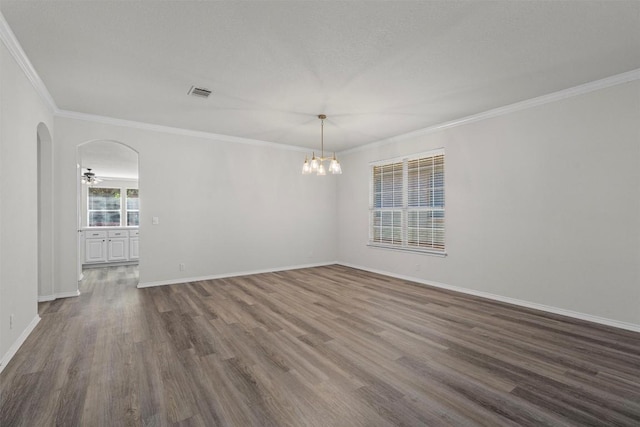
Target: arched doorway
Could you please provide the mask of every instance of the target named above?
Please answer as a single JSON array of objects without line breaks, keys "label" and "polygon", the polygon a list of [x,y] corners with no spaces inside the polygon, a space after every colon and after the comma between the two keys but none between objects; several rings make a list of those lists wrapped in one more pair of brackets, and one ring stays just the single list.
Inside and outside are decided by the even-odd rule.
[{"label": "arched doorway", "polygon": [[38,207],[37,211],[38,223],[38,301],[45,301],[55,299],[54,281],[53,224],[54,183],[53,172],[53,151],[51,135],[47,126],[43,123],[39,123],[37,127],[37,199]]},{"label": "arched doorway", "polygon": [[137,265],[139,257],[139,237],[138,232],[140,209],[138,166],[138,151],[123,143],[109,140],[97,140],[80,144],[77,149],[78,181],[78,201],[77,220],[78,228],[78,280],[83,279],[83,269],[128,265]]}]

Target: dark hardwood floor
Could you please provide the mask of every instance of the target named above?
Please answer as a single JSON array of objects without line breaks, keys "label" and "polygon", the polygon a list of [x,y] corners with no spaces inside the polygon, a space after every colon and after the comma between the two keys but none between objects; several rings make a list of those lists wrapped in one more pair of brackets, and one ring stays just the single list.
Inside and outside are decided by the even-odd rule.
[{"label": "dark hardwood floor", "polygon": [[331,266],[136,290],[137,269],[129,266],[87,270],[80,297],[40,304],[41,322],[0,376],[0,426],[166,426],[283,426],[488,425],[567,425],[640,426],[640,334],[579,321],[442,290],[340,266]]}]

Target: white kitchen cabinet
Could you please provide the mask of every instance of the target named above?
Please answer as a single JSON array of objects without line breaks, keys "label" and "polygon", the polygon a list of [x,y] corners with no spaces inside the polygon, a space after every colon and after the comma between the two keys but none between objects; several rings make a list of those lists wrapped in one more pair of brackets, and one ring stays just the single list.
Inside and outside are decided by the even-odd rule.
[{"label": "white kitchen cabinet", "polygon": [[117,237],[113,238],[108,238],[108,251],[107,260],[110,262],[117,262],[128,261],[129,257],[128,256],[128,237]]},{"label": "white kitchen cabinet", "polygon": [[129,234],[127,230],[108,230],[108,245],[107,260],[110,262],[117,262],[128,261],[129,257],[128,258],[129,243],[128,238]]},{"label": "white kitchen cabinet", "polygon": [[85,251],[84,264],[117,263],[132,261],[137,261],[139,257],[138,244],[138,230],[116,229],[108,230],[85,230],[84,236],[85,242]]},{"label": "white kitchen cabinet", "polygon": [[92,263],[107,262],[107,233],[103,230],[98,232],[85,232],[85,263]]},{"label": "white kitchen cabinet", "polygon": [[139,230],[130,230],[129,233],[129,260],[139,260]]}]

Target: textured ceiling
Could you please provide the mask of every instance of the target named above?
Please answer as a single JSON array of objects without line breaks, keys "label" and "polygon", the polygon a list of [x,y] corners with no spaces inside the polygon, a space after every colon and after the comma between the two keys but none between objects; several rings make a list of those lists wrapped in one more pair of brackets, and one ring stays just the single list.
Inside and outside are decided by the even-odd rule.
[{"label": "textured ceiling", "polygon": [[[325,128],[326,149],[340,151],[635,69],[640,68],[640,2],[533,1],[343,2],[321,1],[307,2],[109,1],[1,1],[0,9],[60,109],[307,147],[319,146],[319,112],[329,115]],[[213,95],[207,100],[186,96],[191,84],[213,89]]]}]

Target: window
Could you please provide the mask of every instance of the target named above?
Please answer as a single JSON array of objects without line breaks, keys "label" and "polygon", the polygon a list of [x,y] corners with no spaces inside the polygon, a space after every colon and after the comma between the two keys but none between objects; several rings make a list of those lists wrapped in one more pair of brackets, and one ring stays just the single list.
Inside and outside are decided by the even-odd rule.
[{"label": "window", "polygon": [[139,226],[139,198],[138,189],[89,187],[87,190],[87,225],[90,227],[106,227]]},{"label": "window", "polygon": [[139,226],[139,206],[138,189],[126,189],[126,206],[127,222],[127,226]]},{"label": "window", "polygon": [[98,188],[90,187],[88,190],[88,224],[90,227],[109,226],[120,226],[121,204],[120,188]]},{"label": "window", "polygon": [[444,253],[445,221],[444,170],[444,150],[439,150],[394,161],[381,162],[371,165],[370,245],[429,252]]}]

